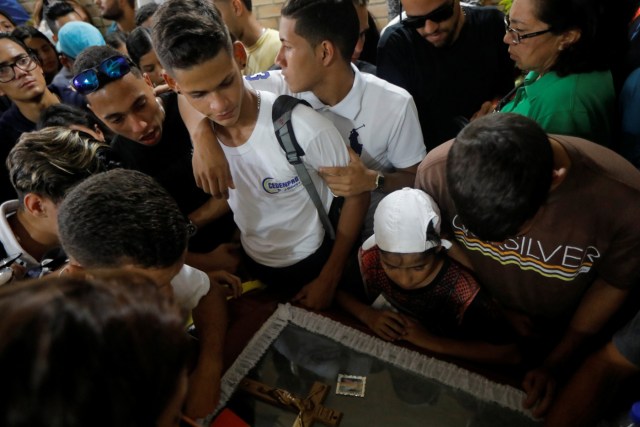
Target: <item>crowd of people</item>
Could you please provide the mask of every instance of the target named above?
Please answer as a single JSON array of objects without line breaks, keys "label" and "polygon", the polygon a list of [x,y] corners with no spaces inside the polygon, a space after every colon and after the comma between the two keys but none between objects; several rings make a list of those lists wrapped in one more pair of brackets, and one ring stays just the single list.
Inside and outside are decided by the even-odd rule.
[{"label": "crowd of people", "polygon": [[640,74],[629,65],[637,2],[610,3],[599,0],[514,0],[507,10],[449,0],[400,0],[402,11],[379,35],[364,0],[287,0],[281,8],[278,29],[265,28],[252,12],[251,0],[174,0],[136,5],[133,0],[95,0],[102,17],[114,21],[102,34],[83,5],[73,0],[37,1],[31,24],[16,25],[10,11],[0,11],[0,203],[0,256],[0,370],[6,383],[0,392],[0,424],[10,427],[33,425],[171,425],[208,417],[219,399],[227,325],[227,297],[242,298],[241,281],[259,279],[276,298],[313,310],[342,309],[383,340],[416,346],[427,352],[489,365],[510,365],[522,372],[523,406],[549,427],[594,425],[609,409],[619,389],[640,375],[640,258],[635,255],[640,243],[640,85]]}]

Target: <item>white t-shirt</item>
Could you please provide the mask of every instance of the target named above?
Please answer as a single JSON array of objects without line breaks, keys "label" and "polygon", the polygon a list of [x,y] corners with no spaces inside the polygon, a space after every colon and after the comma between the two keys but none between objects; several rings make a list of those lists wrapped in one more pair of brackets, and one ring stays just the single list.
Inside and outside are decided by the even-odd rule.
[{"label": "white t-shirt", "polygon": [[185,264],[179,272],[171,281],[174,297],[177,304],[181,307],[190,311],[194,309],[198,304],[201,298],[209,292],[210,288],[210,281],[206,273]]},{"label": "white t-shirt", "polygon": [[[353,141],[361,145],[361,159],[368,169],[384,172],[392,172],[396,169],[409,167],[419,164],[426,155],[426,150],[416,107],[413,98],[406,90],[368,73],[362,73],[352,64],[354,75],[354,84],[344,99],[334,106],[326,106],[312,92],[292,93],[280,71],[268,71],[244,78],[255,88],[279,94],[289,94],[305,100],[317,111],[332,122],[339,131],[346,145],[354,148]],[[373,233],[373,217],[378,204],[386,194],[379,191],[373,191],[361,235],[363,241]]]},{"label": "white t-shirt", "polygon": [[[272,267],[287,267],[304,259],[319,249],[324,237],[324,230],[315,207],[294,168],[288,161],[276,138],[271,115],[275,94],[260,91],[261,105],[256,125],[250,138],[239,147],[229,147],[221,144],[229,164],[236,188],[229,191],[229,205],[234,214],[234,219],[240,230],[242,245],[247,254],[258,263]],[[330,122],[309,108],[298,106],[293,110],[292,123],[298,143],[306,153],[302,158],[327,212],[334,197],[316,170],[322,166],[346,166],[349,161],[349,155],[338,132]]]}]

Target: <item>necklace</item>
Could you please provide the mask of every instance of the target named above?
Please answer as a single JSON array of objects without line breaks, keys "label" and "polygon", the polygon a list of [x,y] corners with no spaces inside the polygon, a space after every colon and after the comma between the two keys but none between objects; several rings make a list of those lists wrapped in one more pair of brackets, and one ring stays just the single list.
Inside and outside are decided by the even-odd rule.
[{"label": "necklace", "polygon": [[260,91],[256,91],[257,97],[257,110],[259,114],[261,103],[261,96]]}]

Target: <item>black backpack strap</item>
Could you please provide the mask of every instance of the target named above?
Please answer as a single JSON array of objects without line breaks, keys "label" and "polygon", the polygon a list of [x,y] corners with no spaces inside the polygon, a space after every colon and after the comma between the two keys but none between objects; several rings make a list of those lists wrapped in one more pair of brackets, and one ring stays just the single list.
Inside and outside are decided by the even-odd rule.
[{"label": "black backpack strap", "polygon": [[299,104],[303,104],[310,108],[309,102],[287,95],[281,95],[275,100],[272,111],[272,119],[276,136],[280,145],[285,152],[286,156],[288,162],[295,167],[297,174],[309,195],[317,210],[322,224],[326,232],[332,240],[335,239],[335,232],[325,209],[309,174],[301,158],[305,153],[298,143],[293,128],[291,120],[292,112],[293,108]]}]

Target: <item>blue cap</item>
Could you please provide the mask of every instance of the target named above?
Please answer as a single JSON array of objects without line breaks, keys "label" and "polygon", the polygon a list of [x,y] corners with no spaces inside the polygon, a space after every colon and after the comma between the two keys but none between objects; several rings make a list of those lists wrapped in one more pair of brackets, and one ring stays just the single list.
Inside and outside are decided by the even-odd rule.
[{"label": "blue cap", "polygon": [[71,21],[62,26],[58,33],[58,42],[56,46],[58,52],[63,54],[72,59],[74,59],[85,49],[92,46],[104,46],[106,43],[100,31],[94,26],[82,21]]}]

